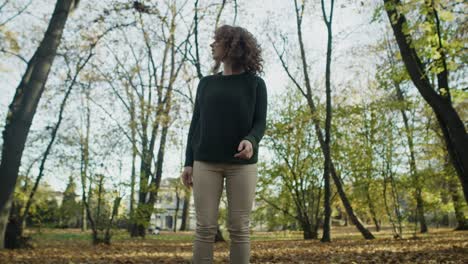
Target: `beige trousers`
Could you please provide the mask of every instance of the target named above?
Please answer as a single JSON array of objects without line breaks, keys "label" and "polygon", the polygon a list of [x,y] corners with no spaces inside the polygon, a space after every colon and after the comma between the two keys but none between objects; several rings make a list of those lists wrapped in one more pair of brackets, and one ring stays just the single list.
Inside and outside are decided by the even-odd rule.
[{"label": "beige trousers", "polygon": [[213,263],[213,246],[218,224],[218,212],[220,200],[223,191],[224,179],[226,179],[226,193],[228,204],[228,221],[227,226],[230,236],[230,263],[237,264],[248,264],[250,257],[250,235],[249,231],[250,215],[254,199],[257,180],[257,164],[241,164],[219,163],[200,161],[195,160],[193,166],[192,172],[194,203],[196,214],[196,229],[193,244],[193,254],[192,263],[196,264],[203,263]]}]

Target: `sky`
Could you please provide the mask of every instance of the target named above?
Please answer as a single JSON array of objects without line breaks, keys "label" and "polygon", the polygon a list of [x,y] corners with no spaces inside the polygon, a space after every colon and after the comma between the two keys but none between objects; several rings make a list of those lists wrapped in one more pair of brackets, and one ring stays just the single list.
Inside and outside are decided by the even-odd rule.
[{"label": "sky", "polygon": [[[364,77],[375,70],[374,66],[375,60],[364,54],[357,56],[353,54],[355,50],[371,44],[381,37],[383,26],[376,23],[370,24],[374,6],[381,2],[376,0],[360,1],[343,1],[336,1],[336,7],[333,24],[334,40],[333,50],[332,81],[339,89],[339,85],[350,81],[365,82]],[[265,73],[263,77],[266,83],[269,95],[269,115],[275,114],[272,111],[274,105],[278,104],[286,89],[290,89],[290,82],[274,52],[269,37],[274,36],[279,33],[286,35],[290,43],[297,43],[294,1],[280,0],[238,0],[240,7],[237,19],[237,25],[245,27],[255,35],[264,50],[265,64]],[[319,98],[325,98],[323,79],[325,74],[326,34],[326,28],[321,16],[319,1],[307,1],[303,25],[304,41],[310,66],[310,75],[321,84],[314,88],[318,94]],[[6,112],[25,68],[25,64],[14,57],[9,57],[0,63],[0,125],[3,129]],[[34,0],[24,14],[7,24],[8,28],[18,31],[20,35],[28,35],[30,31],[44,31],[53,9],[54,0],[44,1]],[[184,158],[184,149],[168,147],[163,172],[164,177],[178,177],[181,171],[181,164]],[[57,170],[52,169],[45,179],[55,190],[64,190],[68,174],[66,169],[62,168]],[[36,34],[34,39],[25,38],[20,42],[21,53],[26,59],[30,58],[42,34]],[[110,166],[105,169],[123,181],[128,179],[129,159],[124,159],[122,169]],[[298,49],[293,45],[286,46],[290,52],[287,59],[292,69],[299,62],[293,58],[299,56]],[[88,15],[85,7],[92,2],[83,0],[80,6],[69,19],[75,19]],[[233,8],[229,4],[224,11],[221,18],[221,23],[231,24],[233,20]],[[179,140],[185,142],[185,137],[188,132],[188,126],[180,127]],[[36,116],[33,123],[33,127],[40,127],[42,120],[40,116]],[[209,52],[209,43],[201,43],[200,47],[205,54]],[[107,3],[93,1],[95,9],[104,8]],[[5,20],[6,14],[0,12],[0,22]],[[201,27],[208,32],[210,26],[202,23]],[[263,159],[267,159],[270,154],[262,150],[264,154]],[[280,48],[282,44],[278,41],[274,43]],[[18,1],[18,5],[28,1]]]}]

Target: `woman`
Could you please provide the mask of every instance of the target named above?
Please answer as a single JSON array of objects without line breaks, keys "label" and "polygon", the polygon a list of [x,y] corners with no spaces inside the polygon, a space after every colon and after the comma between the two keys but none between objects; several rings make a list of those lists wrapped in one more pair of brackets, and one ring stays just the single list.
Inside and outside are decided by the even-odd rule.
[{"label": "woman", "polygon": [[[230,236],[230,262],[237,264],[249,263],[250,255],[250,238],[249,233],[250,215],[255,194],[257,175],[258,145],[264,134],[266,122],[267,102],[267,94],[265,82],[256,74],[262,72],[262,64],[261,49],[253,35],[243,28],[224,25],[215,30],[214,42],[210,44],[215,64],[212,71],[216,74],[203,77],[198,84],[194,110],[187,140],[185,167],[181,177],[183,183],[188,187],[193,187],[194,202],[196,214],[196,229],[193,248],[192,263],[213,263],[213,246],[218,224],[217,225],[219,202],[223,189],[224,179],[226,179],[226,191],[228,203],[228,229]],[[217,72],[221,64],[223,64],[223,72]]]}]

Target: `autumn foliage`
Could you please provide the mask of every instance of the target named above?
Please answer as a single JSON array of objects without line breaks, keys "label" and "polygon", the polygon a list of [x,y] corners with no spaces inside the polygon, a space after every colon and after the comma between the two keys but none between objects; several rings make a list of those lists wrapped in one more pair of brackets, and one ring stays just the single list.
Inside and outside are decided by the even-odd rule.
[{"label": "autumn foliage", "polygon": [[[468,257],[468,233],[463,231],[454,231],[445,228],[431,229],[429,234],[419,235],[415,238],[410,233],[406,234],[407,239],[396,240],[391,237],[391,232],[384,230],[378,233],[377,239],[370,241],[363,240],[353,228],[347,227],[331,228],[334,239],[331,243],[322,243],[318,240],[302,240],[302,232],[254,232],[251,237],[251,263],[463,263]],[[6,250],[0,251],[0,263],[26,263],[30,264],[59,263],[118,263],[122,264],[139,263],[191,263],[193,231],[175,233],[166,231],[156,236],[151,236],[145,239],[131,238],[123,231],[116,234],[115,240],[110,246],[104,245],[93,246],[90,239],[90,235],[77,229],[73,230],[45,229],[42,234],[31,233],[34,239],[35,248],[27,250]],[[229,242],[216,243],[214,247],[215,263],[229,263]]]}]

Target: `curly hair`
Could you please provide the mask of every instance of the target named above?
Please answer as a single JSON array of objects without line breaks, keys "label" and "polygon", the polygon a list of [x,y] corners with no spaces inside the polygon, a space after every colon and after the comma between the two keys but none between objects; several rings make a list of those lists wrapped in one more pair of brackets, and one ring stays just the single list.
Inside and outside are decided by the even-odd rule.
[{"label": "curly hair", "polygon": [[[243,69],[248,72],[254,74],[263,73],[263,59],[261,55],[262,50],[255,37],[248,31],[244,28],[236,26],[224,25],[215,30],[214,37],[215,41],[220,43],[223,48],[225,53],[222,59],[229,61],[234,69],[238,70]],[[216,73],[219,69],[221,61],[215,61],[215,65],[213,67],[213,73]]]}]

